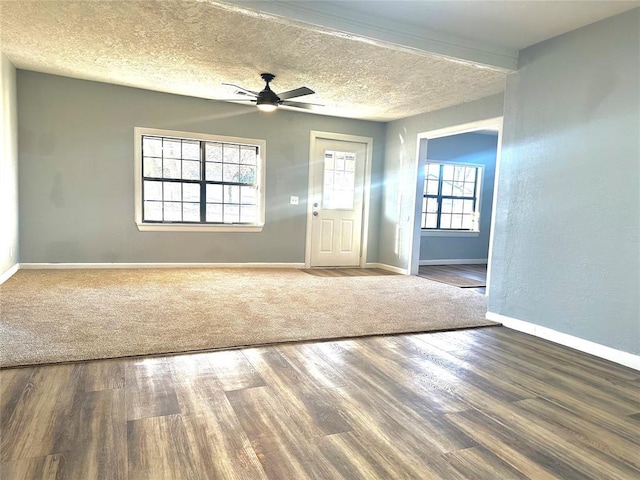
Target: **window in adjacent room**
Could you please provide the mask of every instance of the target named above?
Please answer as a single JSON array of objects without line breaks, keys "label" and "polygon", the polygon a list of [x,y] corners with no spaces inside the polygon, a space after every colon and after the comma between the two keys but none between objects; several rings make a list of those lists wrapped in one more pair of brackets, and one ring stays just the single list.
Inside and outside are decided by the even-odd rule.
[{"label": "window in adjacent room", "polygon": [[265,141],[259,140],[137,128],[135,128],[136,154],[136,221],[140,230],[224,231],[260,231],[264,223],[264,163]]},{"label": "window in adjacent room", "polygon": [[444,231],[479,232],[480,195],[483,167],[479,165],[443,163],[427,161],[425,168],[425,175],[423,195],[422,218],[421,226],[424,231]]}]

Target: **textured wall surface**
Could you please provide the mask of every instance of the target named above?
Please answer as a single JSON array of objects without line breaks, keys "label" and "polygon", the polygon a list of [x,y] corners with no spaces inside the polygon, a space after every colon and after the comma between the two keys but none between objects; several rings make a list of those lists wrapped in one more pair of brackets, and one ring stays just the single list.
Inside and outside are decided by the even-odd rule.
[{"label": "textured wall surface", "polygon": [[0,134],[2,138],[0,150],[0,276],[18,262],[18,134],[16,76],[16,70],[6,57],[0,52],[0,90],[1,94],[0,113]]},{"label": "textured wall surface", "polygon": [[502,116],[503,110],[503,96],[500,94],[427,114],[423,114],[387,123],[384,164],[385,183],[380,220],[379,262],[405,269],[410,269],[409,263],[412,252],[416,259],[419,254],[419,225],[414,224],[414,213],[416,206],[417,168],[417,138],[418,134],[439,129]]},{"label": "textured wall surface", "polygon": [[[304,262],[310,129],[373,137],[372,194],[369,236],[369,261],[376,261],[385,124],[285,111],[263,114],[254,107],[216,102],[19,70],[17,79],[20,135],[20,232],[21,262]],[[266,143],[266,223],[262,233],[217,233],[139,232],[134,222],[133,137],[135,126],[263,139]],[[299,195],[301,202],[296,206],[288,205],[290,195]]]},{"label": "textured wall surface", "polygon": [[470,237],[422,236],[420,244],[420,260],[463,259],[488,259],[488,254],[496,157],[497,151],[497,136],[471,133],[450,136],[429,140],[426,155],[429,160],[449,161],[459,163],[479,164],[484,166],[481,199],[480,226],[480,234],[476,237]]},{"label": "textured wall surface", "polygon": [[489,301],[489,311],[536,324],[633,354],[640,353],[640,8],[545,42],[521,52],[519,71],[508,79],[505,101],[504,124]]}]

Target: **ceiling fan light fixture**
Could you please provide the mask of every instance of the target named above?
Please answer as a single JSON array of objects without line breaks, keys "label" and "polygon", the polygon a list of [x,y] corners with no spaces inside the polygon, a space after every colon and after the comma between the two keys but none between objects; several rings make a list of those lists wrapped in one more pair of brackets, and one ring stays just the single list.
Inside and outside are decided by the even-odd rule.
[{"label": "ceiling fan light fixture", "polygon": [[272,103],[266,102],[264,103],[259,103],[258,102],[257,107],[260,111],[267,112],[271,112],[277,109],[278,105],[277,103]]}]

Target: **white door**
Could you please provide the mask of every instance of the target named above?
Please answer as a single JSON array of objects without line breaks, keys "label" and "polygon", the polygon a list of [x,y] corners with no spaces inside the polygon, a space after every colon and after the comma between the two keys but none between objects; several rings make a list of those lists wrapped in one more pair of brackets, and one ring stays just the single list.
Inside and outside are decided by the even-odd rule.
[{"label": "white door", "polygon": [[317,138],[311,160],[310,191],[309,201],[312,205],[310,263],[312,267],[338,267],[359,266],[361,254],[363,209],[363,195],[367,144]]}]

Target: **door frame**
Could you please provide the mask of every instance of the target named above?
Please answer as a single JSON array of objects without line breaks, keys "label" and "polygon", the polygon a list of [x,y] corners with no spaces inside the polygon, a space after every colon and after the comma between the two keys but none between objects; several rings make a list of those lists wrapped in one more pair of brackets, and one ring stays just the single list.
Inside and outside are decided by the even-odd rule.
[{"label": "door frame", "polygon": [[311,198],[313,191],[313,181],[314,177],[312,165],[317,140],[321,139],[334,140],[365,144],[366,148],[365,155],[365,164],[363,184],[363,199],[360,262],[359,263],[360,268],[364,268],[367,262],[367,254],[370,204],[371,176],[372,152],[373,138],[369,137],[311,130],[310,135],[310,145],[308,165],[307,214],[306,240],[305,253],[305,268],[311,268],[311,251],[313,210]]},{"label": "door frame", "polygon": [[419,133],[417,137],[416,154],[416,170],[415,175],[417,179],[415,197],[415,206],[413,214],[413,233],[411,240],[408,268],[411,275],[418,274],[421,234],[421,219],[424,182],[424,167],[428,153],[428,142],[433,139],[477,131],[489,128],[496,128],[498,133],[493,196],[492,200],[492,208],[487,266],[486,291],[485,295],[489,296],[492,260],[493,254],[494,232],[497,200],[499,184],[499,175],[503,129],[503,116],[491,118]]}]

